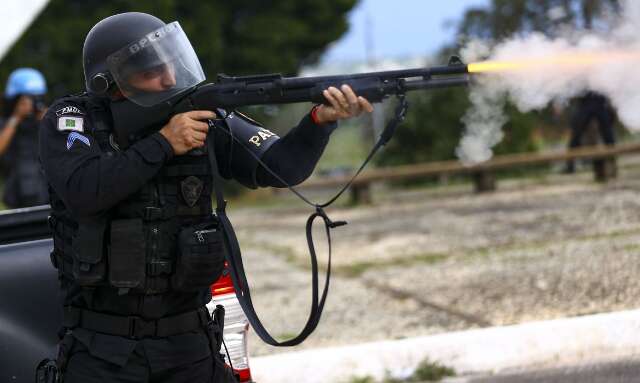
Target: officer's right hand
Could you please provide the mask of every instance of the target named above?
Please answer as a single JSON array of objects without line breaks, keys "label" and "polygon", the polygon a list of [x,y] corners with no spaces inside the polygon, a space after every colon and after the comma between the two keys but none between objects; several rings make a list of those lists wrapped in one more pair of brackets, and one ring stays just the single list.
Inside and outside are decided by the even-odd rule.
[{"label": "officer's right hand", "polygon": [[216,115],[214,112],[205,110],[196,110],[175,115],[171,119],[159,132],[166,138],[173,148],[175,155],[182,155],[193,149],[204,146],[209,126],[204,120],[215,119]]}]

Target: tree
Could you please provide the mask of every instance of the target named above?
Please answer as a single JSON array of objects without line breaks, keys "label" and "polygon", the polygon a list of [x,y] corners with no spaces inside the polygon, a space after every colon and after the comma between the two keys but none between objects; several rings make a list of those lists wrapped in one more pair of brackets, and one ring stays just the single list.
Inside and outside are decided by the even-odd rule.
[{"label": "tree", "polygon": [[224,1],[220,0],[199,1],[171,0],[140,0],[133,2],[126,0],[115,0],[107,2],[96,0],[52,0],[24,35],[19,40],[0,64],[0,79],[6,79],[11,71],[17,67],[30,66],[41,70],[48,80],[53,98],[59,96],[84,89],[82,70],[82,48],[85,36],[92,26],[101,19],[124,10],[152,13],[167,22],[178,20],[189,37],[199,57],[208,78],[214,81],[216,73],[242,74],[280,72],[289,75],[295,74],[302,65],[315,62],[330,42],[339,38],[348,28],[346,16],[358,0],[281,0],[277,1],[245,0]]},{"label": "tree", "polygon": [[620,0],[493,0],[488,7],[478,7],[467,10],[458,28],[458,33],[465,38],[477,38],[499,40],[520,33],[537,31],[548,34],[552,34],[562,31],[563,26],[590,29],[600,21],[606,22],[607,16],[611,13],[617,13],[620,9]]}]

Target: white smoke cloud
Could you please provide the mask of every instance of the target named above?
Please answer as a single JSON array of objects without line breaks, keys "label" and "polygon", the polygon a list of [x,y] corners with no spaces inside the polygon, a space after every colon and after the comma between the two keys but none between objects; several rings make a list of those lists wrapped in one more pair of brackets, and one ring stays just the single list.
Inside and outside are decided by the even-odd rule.
[{"label": "white smoke cloud", "polygon": [[[521,61],[535,63],[554,61],[549,65],[533,65],[522,71],[507,71],[478,75],[477,83],[470,91],[471,108],[462,119],[467,129],[456,152],[459,158],[466,164],[488,160],[492,155],[492,148],[502,139],[502,127],[507,121],[503,111],[505,101],[510,100],[521,112],[542,109],[551,102],[564,102],[588,90],[596,91],[609,97],[622,123],[630,129],[640,131],[640,1],[626,0],[623,4],[621,15],[618,20],[612,21],[613,29],[603,32],[565,31],[561,37],[550,37],[537,33],[512,38],[494,45],[479,41],[469,42],[460,53],[465,62],[475,62],[487,59],[494,61]],[[576,65],[575,58],[581,58],[581,64]]]}]

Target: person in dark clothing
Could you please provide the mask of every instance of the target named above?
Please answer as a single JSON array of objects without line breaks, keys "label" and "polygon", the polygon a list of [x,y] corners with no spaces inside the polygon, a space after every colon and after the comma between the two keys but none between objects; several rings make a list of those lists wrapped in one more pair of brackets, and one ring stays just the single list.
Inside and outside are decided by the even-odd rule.
[{"label": "person in dark clothing", "polygon": [[39,71],[31,68],[20,68],[10,74],[5,91],[4,113],[0,121],[0,155],[8,167],[8,174],[4,189],[3,202],[8,208],[19,208],[47,204],[48,200],[47,186],[38,161],[38,124],[46,109],[41,99],[47,92],[45,79]]},{"label": "person in dark clothing", "polygon": [[[296,184],[309,177],[339,120],[373,110],[369,101],[354,94],[348,86],[327,89],[324,93],[330,105],[318,105],[281,139],[238,112],[196,110],[175,115],[155,132],[132,140],[124,147],[113,126],[112,103],[131,102],[146,106],[159,104],[203,81],[205,77],[191,45],[177,22],[166,24],[152,15],[127,12],[109,17],[96,24],[86,37],[83,54],[87,93],[66,97],[56,101],[45,115],[40,128],[40,157],[51,192],[51,223],[54,234],[53,261],[59,272],[64,310],[64,326],[57,363],[67,383],[118,382],[219,382],[234,381],[219,354],[221,333],[205,306],[212,299],[209,287],[221,275],[224,257],[211,204],[212,176],[205,145],[207,134],[213,135],[219,171],[224,178],[234,178],[249,188],[283,185],[256,162],[241,154],[249,148],[288,183]],[[209,130],[208,119],[222,120],[227,129]],[[256,145],[242,145],[228,137],[232,134]]]},{"label": "person in dark clothing", "polygon": [[[605,96],[595,92],[588,92],[577,99],[576,104],[570,119],[571,133],[571,137],[569,143],[569,149],[573,149],[581,146],[581,142],[585,133],[592,122],[596,123],[603,143],[606,145],[615,145],[615,134],[613,126],[615,119],[615,112]],[[575,161],[569,160],[566,165],[565,172],[570,173],[575,172]]]}]

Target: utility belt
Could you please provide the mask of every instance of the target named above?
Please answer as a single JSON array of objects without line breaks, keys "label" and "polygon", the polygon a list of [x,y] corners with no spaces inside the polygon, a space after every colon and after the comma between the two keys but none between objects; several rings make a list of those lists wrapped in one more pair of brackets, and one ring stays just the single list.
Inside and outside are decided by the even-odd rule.
[{"label": "utility belt", "polygon": [[164,214],[161,208],[146,208],[144,213],[153,219],[148,220],[140,218],[79,222],[77,227],[64,220],[51,217],[50,222],[54,239],[54,248],[51,254],[51,261],[58,270],[60,276],[72,280],[81,287],[111,287],[119,289],[121,294],[157,294],[169,291],[192,292],[208,287],[220,277],[224,266],[224,249],[222,236],[217,219],[212,215],[202,222],[178,228],[177,220],[159,221]]},{"label": "utility belt", "polygon": [[124,316],[112,315],[70,306],[65,306],[63,314],[63,327],[70,329],[80,328],[104,334],[125,337],[133,339],[140,339],[152,337],[165,337],[182,334],[200,329],[206,329],[211,321],[210,313],[206,307],[176,315],[153,320],[146,320],[137,316]]},{"label": "utility belt", "polygon": [[[63,383],[65,374],[72,350],[76,341],[72,334],[74,329],[81,328],[100,333],[110,335],[127,337],[133,339],[142,339],[152,337],[164,337],[182,334],[200,329],[204,330],[209,341],[214,366],[224,379],[215,380],[222,382],[236,382],[230,369],[226,368],[223,357],[220,353],[223,337],[225,309],[219,304],[210,315],[206,305],[195,310],[155,320],[148,320],[135,316],[123,316],[111,315],[75,307],[69,306],[64,307],[63,326],[67,329],[65,334],[59,343],[57,359],[43,359],[36,368],[36,383]],[[222,375],[227,375],[226,379]]]}]

